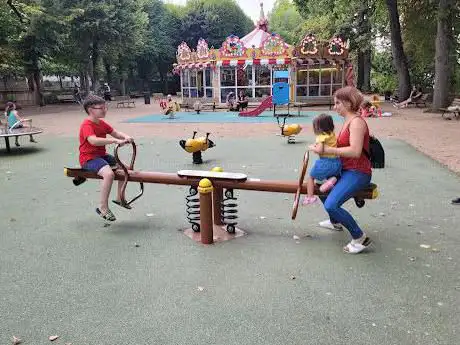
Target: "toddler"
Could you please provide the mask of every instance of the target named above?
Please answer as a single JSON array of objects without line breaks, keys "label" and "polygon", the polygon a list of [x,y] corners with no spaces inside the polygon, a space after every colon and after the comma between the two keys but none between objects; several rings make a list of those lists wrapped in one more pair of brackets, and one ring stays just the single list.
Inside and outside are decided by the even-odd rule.
[{"label": "toddler", "polygon": [[320,191],[324,193],[330,190],[334,186],[337,181],[337,177],[340,176],[342,166],[341,161],[337,156],[324,153],[324,146],[337,147],[337,140],[334,131],[334,125],[332,117],[326,114],[319,114],[313,121],[313,130],[316,137],[316,142],[314,146],[319,146],[322,153],[319,154],[319,159],[316,160],[310,172],[307,182],[307,194],[303,201],[303,205],[314,204],[318,199],[316,195],[314,195],[314,180],[327,180],[320,186]]}]

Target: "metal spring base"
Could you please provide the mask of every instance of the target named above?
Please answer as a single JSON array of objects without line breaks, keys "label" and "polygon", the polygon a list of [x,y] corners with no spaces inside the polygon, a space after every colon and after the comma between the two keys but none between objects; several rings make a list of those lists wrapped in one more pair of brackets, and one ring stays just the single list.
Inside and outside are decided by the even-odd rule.
[{"label": "metal spring base", "polygon": [[295,136],[289,136],[287,140],[287,143],[290,144],[294,144],[296,143],[296,139]]},{"label": "metal spring base", "polygon": [[221,219],[222,223],[226,225],[227,232],[232,234],[235,233],[237,223],[238,215],[237,216],[238,211],[237,209],[238,205],[235,201],[238,199],[234,197],[233,189],[229,189],[224,192],[225,197],[223,200],[221,208]]},{"label": "metal spring base", "polygon": [[197,188],[192,186],[189,190],[189,194],[186,198],[186,207],[187,219],[191,225],[194,232],[200,232],[200,205]]}]

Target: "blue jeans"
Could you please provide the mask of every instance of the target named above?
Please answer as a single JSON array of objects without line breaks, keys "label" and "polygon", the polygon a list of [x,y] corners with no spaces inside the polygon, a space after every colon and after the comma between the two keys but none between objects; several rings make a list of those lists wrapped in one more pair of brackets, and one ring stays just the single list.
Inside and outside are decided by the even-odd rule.
[{"label": "blue jeans", "polygon": [[353,170],[343,170],[341,177],[331,191],[325,200],[322,198],[323,203],[332,223],[340,223],[349,231],[353,239],[358,239],[364,234],[352,216],[344,209],[340,207],[358,191],[368,186],[371,180],[371,175],[365,174],[361,172]]},{"label": "blue jeans", "polygon": [[317,180],[326,180],[332,177],[339,177],[342,170],[342,166],[340,158],[331,158],[321,157],[315,161],[313,168],[310,171],[309,175],[313,178]]}]

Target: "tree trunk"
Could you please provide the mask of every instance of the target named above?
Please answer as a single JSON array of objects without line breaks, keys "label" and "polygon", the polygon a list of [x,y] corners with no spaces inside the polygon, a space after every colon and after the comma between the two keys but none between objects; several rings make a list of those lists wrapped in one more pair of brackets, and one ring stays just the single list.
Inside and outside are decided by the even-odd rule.
[{"label": "tree trunk", "polygon": [[41,73],[39,69],[37,68],[34,73],[33,76],[35,85],[35,89],[36,103],[40,105],[40,107],[45,106],[44,98],[42,93],[41,82]]},{"label": "tree trunk", "polygon": [[29,86],[29,91],[34,92],[35,92],[34,78],[33,73],[29,73],[31,74],[28,74],[27,78],[28,88]]},{"label": "tree trunk", "polygon": [[407,58],[404,51],[401,35],[401,30],[399,18],[398,5],[397,0],[386,0],[387,7],[389,11],[391,38],[391,44],[394,63],[398,75],[399,99],[404,100],[408,98],[411,89]]},{"label": "tree trunk", "polygon": [[63,87],[63,83],[62,78],[63,77],[59,76],[60,88],[62,91]]},{"label": "tree trunk", "polygon": [[108,82],[110,86],[112,83],[112,76],[111,67],[110,63],[109,63],[106,61],[104,61],[104,66],[106,71],[107,79],[107,84]]},{"label": "tree trunk", "polygon": [[362,65],[363,71],[363,82],[361,90],[365,92],[370,92],[371,90],[371,82],[370,84],[371,78],[370,76],[371,72],[371,50],[367,50],[363,52],[363,67]]},{"label": "tree trunk", "polygon": [[79,77],[79,85],[81,90],[83,91],[87,91],[84,78],[84,72],[80,70]]},{"label": "tree trunk", "polygon": [[357,78],[356,87],[360,90],[362,90],[363,86],[364,76],[364,62],[363,53],[360,49],[358,52],[357,71]]},{"label": "tree trunk", "polygon": [[437,109],[448,106],[449,100],[449,92],[451,88],[452,66],[456,61],[451,61],[454,50],[453,20],[454,12],[455,0],[440,0],[439,5],[437,23],[436,51],[435,60],[435,77],[433,101],[433,108]]},{"label": "tree trunk", "polygon": [[92,90],[96,92],[96,94],[99,88],[99,78],[97,68],[97,64],[99,57],[98,43],[94,41],[92,51]]},{"label": "tree trunk", "polygon": [[121,95],[126,95],[126,81],[125,77],[122,77],[120,80]]}]

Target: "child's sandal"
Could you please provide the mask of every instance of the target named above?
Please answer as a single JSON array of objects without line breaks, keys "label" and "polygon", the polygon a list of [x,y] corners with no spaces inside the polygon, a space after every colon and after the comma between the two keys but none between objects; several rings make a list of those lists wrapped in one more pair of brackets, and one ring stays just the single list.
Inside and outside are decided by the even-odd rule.
[{"label": "child's sandal", "polygon": [[308,205],[316,203],[318,201],[318,197],[315,195],[311,196],[313,197],[305,196],[302,202],[302,205]]},{"label": "child's sandal", "polygon": [[116,200],[112,200],[113,203],[117,205],[126,209],[131,210],[132,208],[129,204],[121,202],[121,201]]},{"label": "child's sandal", "polygon": [[111,222],[116,221],[116,218],[113,213],[109,210],[104,214],[103,215],[101,211],[98,207],[96,210],[97,214],[101,216],[104,220],[111,221]]}]

